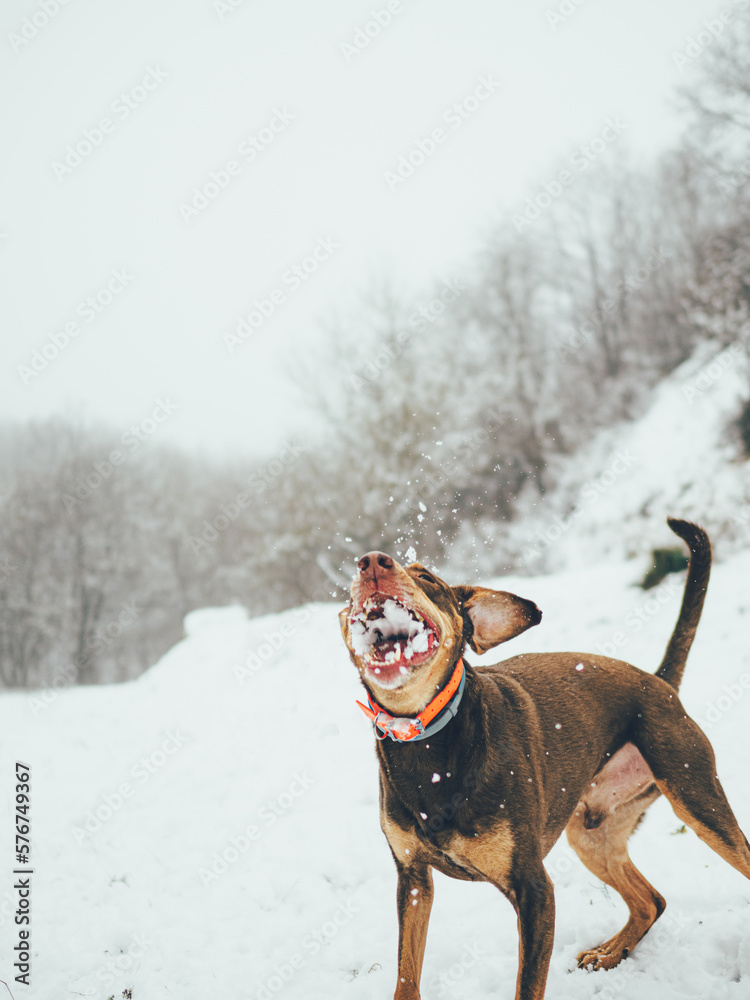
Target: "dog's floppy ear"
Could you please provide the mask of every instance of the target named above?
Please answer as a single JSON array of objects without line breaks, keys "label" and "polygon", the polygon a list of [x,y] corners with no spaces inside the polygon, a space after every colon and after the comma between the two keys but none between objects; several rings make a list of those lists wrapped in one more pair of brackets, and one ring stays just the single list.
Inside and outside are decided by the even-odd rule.
[{"label": "dog's floppy ear", "polygon": [[483,654],[491,648],[516,636],[541,621],[542,613],[533,602],[507,592],[502,592],[482,587],[458,586],[452,588],[460,604],[465,624],[464,634],[472,649],[479,654]]}]

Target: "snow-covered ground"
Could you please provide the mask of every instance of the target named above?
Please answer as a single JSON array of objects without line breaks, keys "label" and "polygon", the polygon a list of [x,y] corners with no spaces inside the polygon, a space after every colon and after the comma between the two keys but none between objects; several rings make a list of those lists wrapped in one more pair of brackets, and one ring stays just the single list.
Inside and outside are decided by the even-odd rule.
[{"label": "snow-covered ground", "polygon": [[[134,1000],[262,1000],[266,998],[387,998],[393,994],[396,952],[395,871],[378,823],[376,766],[371,729],[355,704],[359,686],[338,631],[337,606],[320,604],[249,621],[241,608],[204,610],[187,617],[187,637],[137,681],[117,686],[2,695],[3,797],[9,816],[14,760],[32,767],[33,868],[31,989],[12,983],[12,862],[9,823],[0,841],[0,977],[12,984],[15,1000],[116,999],[131,988]],[[665,916],[628,961],[612,972],[589,973],[574,969],[577,952],[609,936],[625,922],[625,905],[584,868],[562,840],[546,861],[557,890],[556,936],[548,997],[730,1000],[750,997],[750,885],[680,824],[662,799],[651,810],[632,843],[634,861],[669,901]],[[622,657],[653,671],[658,663],[679,608],[682,576],[647,594],[633,587],[646,563],[630,559],[549,576],[506,579],[501,584],[537,601],[545,614],[541,625],[508,645],[506,655],[533,649],[607,650],[615,642]],[[749,552],[738,553],[717,566],[683,689],[685,705],[706,727],[717,753],[719,773],[743,827],[750,830],[750,786],[746,770],[750,747]],[[464,884],[438,876],[422,986],[424,999],[514,996],[517,936],[512,907],[490,886]]]}]

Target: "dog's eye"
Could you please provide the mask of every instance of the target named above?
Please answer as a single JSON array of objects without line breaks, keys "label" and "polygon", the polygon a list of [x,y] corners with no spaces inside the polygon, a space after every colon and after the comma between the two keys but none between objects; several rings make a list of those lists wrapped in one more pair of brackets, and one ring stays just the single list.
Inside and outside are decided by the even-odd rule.
[{"label": "dog's eye", "polygon": [[434,579],[430,574],[426,573],[419,573],[418,576],[421,579],[425,580],[429,582],[434,582]]}]

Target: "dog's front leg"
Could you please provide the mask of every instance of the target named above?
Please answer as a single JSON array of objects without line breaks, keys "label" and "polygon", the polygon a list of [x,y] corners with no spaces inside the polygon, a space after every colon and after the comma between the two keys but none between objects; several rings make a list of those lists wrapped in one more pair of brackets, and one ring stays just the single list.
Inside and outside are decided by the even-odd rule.
[{"label": "dog's front leg", "polygon": [[397,861],[398,878],[397,899],[399,930],[398,957],[398,979],[393,1000],[420,1000],[419,986],[426,942],[427,930],[433,899],[433,880],[431,867],[424,864],[412,864],[405,866]]},{"label": "dog's front leg", "polygon": [[519,962],[516,993],[516,1000],[543,1000],[553,944],[555,907],[553,885],[542,865],[534,873],[526,873],[516,881],[510,897],[518,915],[519,945]]}]

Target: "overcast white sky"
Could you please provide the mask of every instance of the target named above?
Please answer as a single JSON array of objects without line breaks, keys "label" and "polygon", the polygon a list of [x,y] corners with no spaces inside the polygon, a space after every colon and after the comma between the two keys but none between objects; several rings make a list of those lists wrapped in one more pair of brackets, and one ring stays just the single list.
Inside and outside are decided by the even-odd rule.
[{"label": "overcast white sky", "polygon": [[[289,359],[319,350],[321,317],[352,308],[373,277],[388,275],[404,290],[419,295],[434,281],[465,274],[489,227],[503,224],[581,146],[601,135],[609,118],[628,124],[611,151],[645,162],[676,139],[682,125],[674,110],[674,91],[686,78],[672,58],[716,11],[734,6],[703,0],[462,0],[390,0],[391,22],[356,56],[342,50],[389,0],[358,4],[352,0],[225,0],[42,1],[5,0],[2,6],[0,216],[1,320],[0,416],[23,419],[64,411],[84,413],[123,432],[149,415],[161,398],[177,408],[159,427],[158,437],[210,452],[267,453],[304,422],[288,384]],[[386,175],[437,126],[445,138],[412,176],[393,189]],[[258,300],[274,299],[272,315],[231,353],[223,338]],[[225,188],[189,220],[184,205],[220,171]],[[317,246],[317,256],[303,282],[293,272]],[[459,128],[451,108],[473,95]],[[548,11],[573,10],[555,27]],[[94,312],[84,302],[100,294]]]}]

